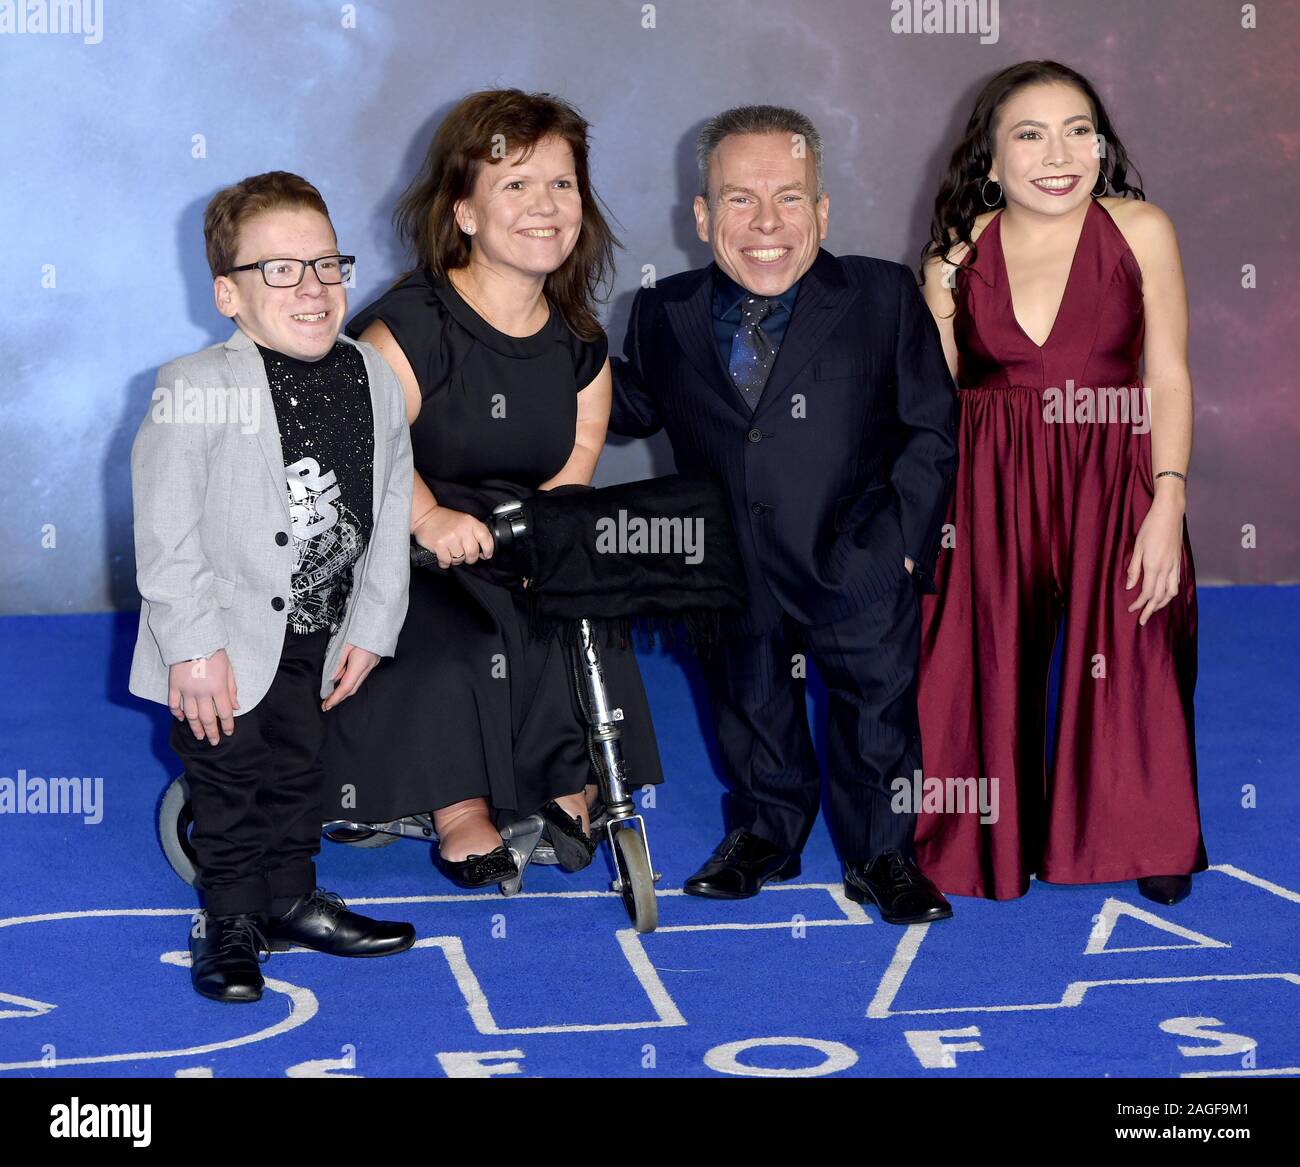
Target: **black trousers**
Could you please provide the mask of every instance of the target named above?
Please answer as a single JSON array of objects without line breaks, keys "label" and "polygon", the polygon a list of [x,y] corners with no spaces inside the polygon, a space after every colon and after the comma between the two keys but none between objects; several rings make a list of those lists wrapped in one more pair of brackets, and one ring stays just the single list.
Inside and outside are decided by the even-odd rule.
[{"label": "black trousers", "polygon": [[304,635],[287,631],[278,670],[266,695],[253,709],[237,717],[234,735],[223,734],[215,747],[205,738],[196,740],[187,722],[173,722],[170,741],[188,776],[193,817],[192,842],[197,856],[198,880],[208,912],[214,916],[247,913],[268,916],[271,900],[303,895],[316,887],[315,856],[320,850],[322,785],[320,757],[324,734],[324,715],[320,709],[319,688],[329,634],[325,631]]},{"label": "black trousers", "polygon": [[728,830],[744,829],[794,853],[801,850],[817,814],[821,790],[820,771],[806,714],[804,677],[809,660],[815,665],[829,695],[828,770],[828,819],[844,862],[867,862],[890,848],[912,857],[915,816],[907,799],[905,809],[893,811],[891,783],[900,777],[909,780],[922,763],[917,703],[919,643],[919,599],[914,584],[902,573],[896,587],[856,613],[833,622],[814,626],[801,625],[788,616],[762,634],[727,637],[705,663],[717,738],[731,788],[725,804]]}]

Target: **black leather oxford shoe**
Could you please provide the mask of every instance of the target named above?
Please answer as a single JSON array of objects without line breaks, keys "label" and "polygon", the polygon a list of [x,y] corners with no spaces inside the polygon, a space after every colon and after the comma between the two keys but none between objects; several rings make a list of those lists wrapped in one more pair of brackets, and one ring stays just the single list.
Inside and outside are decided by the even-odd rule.
[{"label": "black leather oxford shoe", "polygon": [[410,949],[415,939],[415,930],[410,923],[375,920],[348,910],[343,900],[335,894],[319,888],[299,898],[285,915],[268,920],[267,933],[272,951],[281,951],[296,945],[337,956],[370,957],[390,955]]},{"label": "black leather oxford shoe", "polygon": [[1165,905],[1173,905],[1183,900],[1190,894],[1192,882],[1191,875],[1171,875],[1144,877],[1137,879],[1138,890],[1146,899]]},{"label": "black leather oxford shoe", "polygon": [[883,853],[867,863],[847,864],[845,868],[845,893],[850,900],[861,903],[869,900],[877,905],[885,922],[904,925],[945,919],[952,916],[951,906],[940,891],[920,871],[913,860],[892,849]]},{"label": "black leather oxford shoe", "polygon": [[765,883],[787,880],[801,874],[800,855],[781,850],[768,840],[739,829],[727,835],[701,869],[684,882],[684,891],[690,895],[723,899],[740,899],[755,896]]},{"label": "black leather oxford shoe", "polygon": [[258,1001],[262,995],[265,984],[259,967],[270,954],[260,918],[247,914],[217,917],[206,915],[202,936],[189,935],[192,985],[198,993],[212,1000],[239,1003]]}]

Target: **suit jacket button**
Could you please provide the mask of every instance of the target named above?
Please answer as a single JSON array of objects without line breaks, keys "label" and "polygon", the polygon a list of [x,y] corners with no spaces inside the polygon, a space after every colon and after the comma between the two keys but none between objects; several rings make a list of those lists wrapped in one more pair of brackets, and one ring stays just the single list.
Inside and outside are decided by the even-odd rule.
[{"label": "suit jacket button", "polygon": [[272,608],[277,612],[283,610],[285,606],[285,602],[283,598],[277,596],[272,598],[271,603]]},{"label": "suit jacket button", "polygon": [[757,443],[763,441],[763,434],[758,428],[753,428],[748,431],[747,438],[752,443]]},{"label": "suit jacket button", "polygon": [[758,502],[754,502],[751,507],[751,512],[755,515],[760,515],[764,513],[765,508],[765,504]]},{"label": "suit jacket button", "polygon": [[288,542],[288,534],[282,531],[278,531],[274,536],[276,545],[285,546]]}]

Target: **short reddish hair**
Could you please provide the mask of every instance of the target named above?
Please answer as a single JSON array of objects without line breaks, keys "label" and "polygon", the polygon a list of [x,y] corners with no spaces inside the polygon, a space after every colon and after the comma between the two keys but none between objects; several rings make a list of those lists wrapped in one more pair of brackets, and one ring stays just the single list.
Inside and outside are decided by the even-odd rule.
[{"label": "short reddish hair", "polygon": [[272,210],[300,208],[317,211],[329,220],[328,208],[317,188],[298,175],[282,171],[273,171],[249,177],[218,192],[208,203],[204,217],[204,235],[207,260],[213,277],[223,275],[235,266],[240,230],[252,217]]}]

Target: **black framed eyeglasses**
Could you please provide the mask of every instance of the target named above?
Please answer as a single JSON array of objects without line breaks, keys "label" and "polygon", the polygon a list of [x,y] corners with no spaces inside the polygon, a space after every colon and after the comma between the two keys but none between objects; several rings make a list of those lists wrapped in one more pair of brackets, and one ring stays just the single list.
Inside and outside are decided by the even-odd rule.
[{"label": "black framed eyeglasses", "polygon": [[298,286],[303,280],[307,266],[311,266],[320,282],[327,285],[345,283],[350,279],[355,263],[355,256],[337,255],[322,256],[313,260],[289,258],[272,258],[232,268],[224,274],[228,275],[243,271],[259,270],[265,283],[270,287],[285,288]]}]

